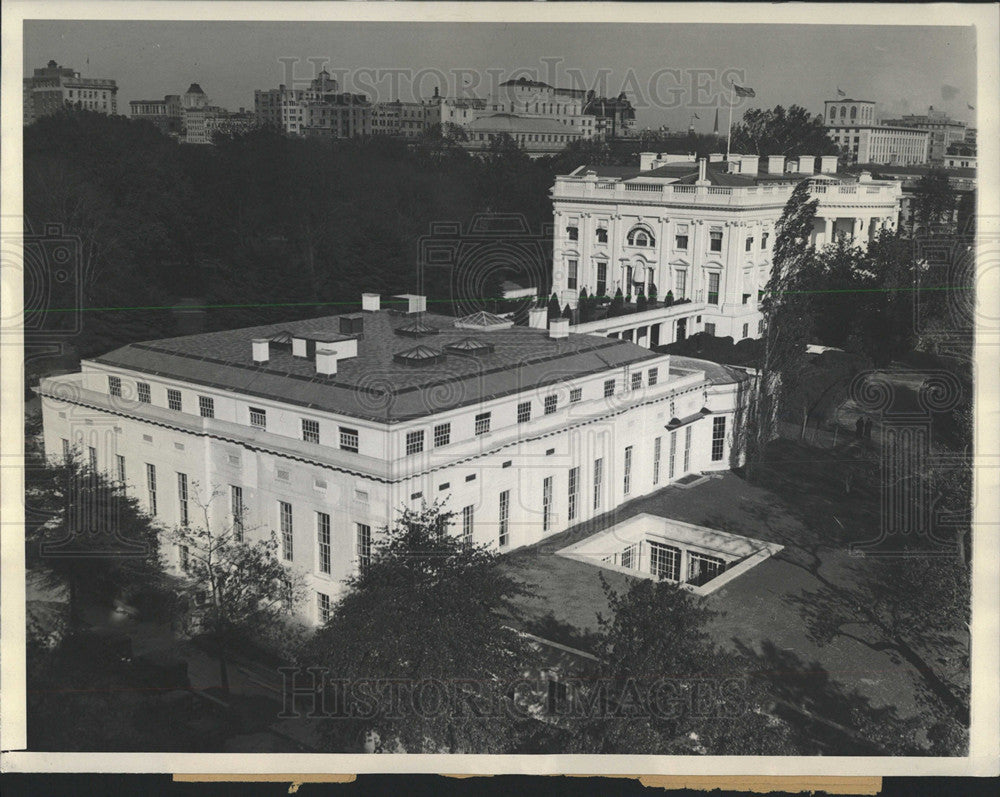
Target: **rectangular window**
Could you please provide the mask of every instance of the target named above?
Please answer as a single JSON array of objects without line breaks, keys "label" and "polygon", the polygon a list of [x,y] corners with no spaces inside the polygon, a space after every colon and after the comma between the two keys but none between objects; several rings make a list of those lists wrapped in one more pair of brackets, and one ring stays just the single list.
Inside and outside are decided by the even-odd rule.
[{"label": "rectangular window", "polygon": [[266,412],[263,408],[249,408],[250,424],[252,427],[260,429],[266,429]]},{"label": "rectangular window", "polygon": [[182,411],[182,396],[180,391],[175,389],[168,389],[167,394],[168,408],[175,411]]},{"label": "rectangular window", "polygon": [[607,295],[607,263],[597,263],[596,293],[597,297],[603,297]]},{"label": "rectangular window", "polygon": [[686,270],[679,270],[675,272],[675,282],[674,299],[677,300],[686,298]]},{"label": "rectangular window", "polygon": [[356,524],[356,543],[359,572],[364,575],[371,563],[372,543],[371,526],[363,524]]},{"label": "rectangular window", "polygon": [[573,241],[578,241],[578,227],[574,226],[567,226],[567,234],[568,240]]},{"label": "rectangular window", "polygon": [[506,547],[509,543],[509,518],[510,490],[503,490],[499,496],[499,514],[498,512],[499,523],[498,532],[499,530],[498,543],[501,548]]},{"label": "rectangular window", "polygon": [[543,531],[547,531],[551,528],[552,512],[552,499],[553,477],[550,476],[543,479],[542,503],[543,515]]},{"label": "rectangular window", "polygon": [[638,544],[632,544],[622,551],[620,563],[623,568],[632,569],[636,566],[637,560],[637,552]]},{"label": "rectangular window", "polygon": [[594,510],[598,510],[601,506],[602,502],[603,472],[603,458],[597,458],[594,463],[593,496],[593,506]]},{"label": "rectangular window", "polygon": [[317,592],[317,606],[319,622],[324,625],[329,621],[331,614],[331,600],[329,595],[321,592]]},{"label": "rectangular window", "polygon": [[668,474],[668,480],[673,480],[675,476],[676,456],[676,433],[671,431],[669,438]]},{"label": "rectangular window", "polygon": [[283,559],[287,561],[293,561],[293,514],[292,505],[287,502],[279,501],[279,521]]},{"label": "rectangular window", "polygon": [[150,384],[143,382],[137,382],[137,393],[138,401],[142,403],[151,403],[151,393]]},{"label": "rectangular window", "polygon": [[359,451],[359,432],[355,429],[344,427],[339,427],[340,443],[340,449],[356,453]]},{"label": "rectangular window", "polygon": [[744,339],[748,337],[749,325],[748,323],[744,323],[742,326],[742,338],[745,338]]},{"label": "rectangular window", "polygon": [[331,535],[330,518],[329,514],[322,512],[316,512],[316,518],[317,522],[318,566],[319,572],[326,574],[331,574]]},{"label": "rectangular window", "polygon": [[474,516],[474,505],[468,505],[462,508],[462,543],[467,547],[472,545],[473,538]]},{"label": "rectangular window", "polygon": [[61,440],[62,448],[62,452],[63,460],[69,459],[70,455],[70,447],[68,439],[62,438]]},{"label": "rectangular window", "polygon": [[211,397],[199,396],[198,398],[200,417],[214,418],[214,399]]},{"label": "rectangular window", "polygon": [[189,526],[188,481],[187,474],[178,472],[177,475],[178,501],[179,505],[179,520],[181,525],[185,527]]},{"label": "rectangular window", "polygon": [[557,409],[557,402],[558,400],[556,394],[545,396],[544,403],[544,415],[554,414]]},{"label": "rectangular window", "polygon": [[705,333],[715,337],[716,329],[716,323],[706,322],[704,328]]},{"label": "rectangular window", "polygon": [[89,467],[92,471],[96,471],[98,467],[97,458],[97,451],[96,447],[90,446],[88,449],[88,461]]},{"label": "rectangular window", "polygon": [[578,260],[572,259],[567,262],[567,289],[577,289],[578,279]]},{"label": "rectangular window", "polygon": [[615,379],[609,379],[604,382],[604,397],[611,397],[614,395],[615,387]]},{"label": "rectangular window", "polygon": [[721,461],[723,457],[726,424],[726,420],[725,416],[718,416],[713,419],[713,427],[711,457],[712,461]]},{"label": "rectangular window", "polygon": [[190,565],[190,558],[189,547],[186,545],[178,545],[179,559],[179,563],[180,569],[184,572],[188,572]]},{"label": "rectangular window", "polygon": [[311,419],[302,419],[301,423],[302,439],[307,442],[320,444],[320,439],[319,422]]},{"label": "rectangular window", "polygon": [[629,495],[631,491],[631,477],[633,446],[626,446],[624,453],[624,467],[623,490],[624,495]]},{"label": "rectangular window", "polygon": [[519,403],[517,407],[517,423],[524,423],[530,421],[531,417],[531,401]]},{"label": "rectangular window", "polygon": [[653,576],[659,579],[664,579],[676,582],[680,580],[680,564],[681,552],[678,548],[660,543],[650,541],[650,571]]},{"label": "rectangular window", "polygon": [[235,542],[240,543],[244,542],[245,530],[245,524],[243,496],[243,490],[241,486],[231,485],[230,491],[231,503],[231,511],[233,526],[233,534]]},{"label": "rectangular window", "polygon": [[126,481],[126,472],[125,457],[122,455],[116,455],[117,473],[117,481],[122,485],[124,485]]},{"label": "rectangular window", "polygon": [[424,431],[420,430],[406,433],[406,438],[405,451],[406,455],[410,455],[424,451]]},{"label": "rectangular window", "polygon": [[675,238],[675,249],[687,251],[689,242],[688,235],[688,225],[679,225]]},{"label": "rectangular window", "polygon": [[475,415],[475,434],[480,435],[487,434],[490,430],[491,412],[486,412]]},{"label": "rectangular window", "polygon": [[703,585],[725,571],[726,567],[725,561],[719,558],[689,551],[688,556],[688,564],[687,583],[697,586]]},{"label": "rectangular window", "polygon": [[575,520],[577,513],[579,487],[579,467],[574,467],[569,470],[568,479],[568,502],[567,517],[569,521]]},{"label": "rectangular window", "polygon": [[149,511],[151,516],[157,516],[157,495],[156,472],[155,465],[146,463],[147,487],[147,492]]},{"label": "rectangular window", "polygon": [[758,322],[758,327],[757,329],[758,335],[763,335],[764,329],[764,321],[765,320],[761,319]]},{"label": "rectangular window", "polygon": [[685,431],[685,442],[683,462],[683,470],[686,474],[690,469],[690,457],[692,433],[692,428],[689,424]]},{"label": "rectangular window", "polygon": [[652,480],[654,485],[659,483],[661,459],[661,445],[662,441],[661,437],[656,437],[654,441],[653,474],[653,478]]},{"label": "rectangular window", "polygon": [[653,386],[657,384],[658,380],[658,368],[653,368],[648,370],[647,375],[647,383],[649,386]]},{"label": "rectangular window", "polygon": [[120,376],[109,376],[108,378],[110,395],[118,397],[122,397],[122,384]]},{"label": "rectangular window", "polygon": [[606,228],[597,228],[596,233],[597,243],[608,243],[608,232]]},{"label": "rectangular window", "polygon": [[751,235],[746,238],[745,245],[745,252],[751,252],[753,245],[754,241],[754,237]]},{"label": "rectangular window", "polygon": [[709,248],[711,252],[722,252],[722,246],[723,234],[721,230],[710,230],[710,244]]},{"label": "rectangular window", "polygon": [[434,439],[434,446],[437,447],[447,445],[450,443],[450,423],[444,423],[435,426],[433,431]]},{"label": "rectangular window", "polygon": [[579,403],[582,399],[582,388],[577,387],[572,389],[570,393],[570,403]]},{"label": "rectangular window", "polygon": [[642,385],[642,372],[638,371],[631,374],[631,390],[636,390],[641,389]]},{"label": "rectangular window", "polygon": [[707,299],[708,303],[717,305],[719,302],[719,293],[720,275],[716,271],[708,274],[708,284]]}]

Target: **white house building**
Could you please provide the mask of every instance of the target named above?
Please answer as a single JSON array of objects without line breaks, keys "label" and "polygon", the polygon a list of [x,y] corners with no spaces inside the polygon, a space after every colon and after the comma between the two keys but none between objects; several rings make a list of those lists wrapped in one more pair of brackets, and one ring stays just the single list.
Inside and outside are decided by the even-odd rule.
[{"label": "white house building", "polygon": [[[303,572],[312,594],[303,618],[313,623],[324,620],[345,579],[368,561],[373,539],[401,508],[445,498],[456,513],[454,533],[504,551],[536,542],[690,474],[729,469],[740,455],[733,445],[735,420],[750,377],[737,369],[651,351],[624,341],[570,332],[566,319],[546,323],[544,310],[534,310],[528,327],[483,312],[459,320],[426,313],[424,296],[398,296],[404,310],[383,309],[378,294],[365,294],[361,313],[131,344],[83,362],[80,373],[46,378],[40,383],[46,452],[56,459],[73,451],[123,484],[164,527],[199,523],[199,505],[208,503],[211,522],[228,529],[235,523],[245,536],[278,534],[283,560]],[[173,548],[173,565],[181,569],[186,552]]]},{"label": "white house building", "polygon": [[808,179],[811,195],[819,201],[812,242],[820,246],[846,236],[863,247],[882,228],[896,228],[902,188],[897,180],[873,180],[870,174],[850,175],[837,173],[837,157],[732,156],[728,162],[718,155],[696,162],[694,156],[642,153],[637,167],[582,166],[568,175],[558,176],[551,192],[554,207],[553,288],[561,304],[576,308],[581,288],[596,296],[649,294],[654,285],[660,303],[670,294],[675,304],[576,325],[574,331],[620,337],[647,347],[667,344],[701,331],[740,340],[760,334],[759,297],[769,278],[776,226],[795,185]]}]

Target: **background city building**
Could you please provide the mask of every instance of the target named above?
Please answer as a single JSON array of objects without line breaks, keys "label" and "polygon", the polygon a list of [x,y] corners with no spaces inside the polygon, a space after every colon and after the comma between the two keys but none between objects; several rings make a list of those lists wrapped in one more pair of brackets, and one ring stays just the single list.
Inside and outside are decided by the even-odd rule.
[{"label": "background city building", "polygon": [[949,147],[953,143],[965,141],[966,133],[966,123],[951,118],[946,112],[937,110],[930,106],[926,114],[911,114],[891,119],[884,119],[882,123],[890,126],[922,129],[930,131],[929,161],[933,163],[942,163]]},{"label": "background city building", "polygon": [[901,125],[879,124],[876,120],[876,104],[872,101],[864,100],[843,99],[825,101],[824,120],[830,139],[840,147],[847,163],[887,163],[909,165],[926,163],[930,156],[930,131]]},{"label": "background city building", "polygon": [[87,110],[113,115],[117,114],[117,98],[118,86],[113,78],[83,78],[81,73],[69,67],[62,67],[51,59],[45,67],[34,69],[32,77],[23,78],[23,94],[24,124],[27,125],[44,116],[52,114],[68,105]]}]

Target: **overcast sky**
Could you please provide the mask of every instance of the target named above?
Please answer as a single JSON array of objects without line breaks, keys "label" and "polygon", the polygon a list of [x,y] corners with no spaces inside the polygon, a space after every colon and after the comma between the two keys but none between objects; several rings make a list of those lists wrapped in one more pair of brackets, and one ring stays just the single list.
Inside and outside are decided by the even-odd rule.
[{"label": "overcast sky", "polygon": [[[743,102],[759,107],[797,103],[819,113],[840,87],[851,98],[876,100],[882,113],[924,112],[930,104],[972,124],[976,116],[966,105],[976,105],[975,36],[973,28],[801,25],[397,23],[115,22],[26,21],[24,74],[52,59],[89,77],[115,78],[119,87],[119,113],[128,113],[130,99],[161,99],[166,94],[182,94],[192,81],[200,84],[212,103],[230,108],[253,107],[253,90],[311,78],[316,72],[309,58],[326,59],[331,73],[343,72],[342,89],[368,94],[371,99],[412,99],[416,92],[428,97],[443,80],[442,92],[470,91],[484,97],[492,83],[524,74],[562,87],[593,88],[614,96],[624,89],[637,107],[637,127],[686,128],[693,112],[702,118],[694,124],[710,131],[716,107],[722,104],[721,126],[727,123],[722,87],[735,80],[756,89],[757,97]],[[291,77],[280,59],[300,59]]]}]

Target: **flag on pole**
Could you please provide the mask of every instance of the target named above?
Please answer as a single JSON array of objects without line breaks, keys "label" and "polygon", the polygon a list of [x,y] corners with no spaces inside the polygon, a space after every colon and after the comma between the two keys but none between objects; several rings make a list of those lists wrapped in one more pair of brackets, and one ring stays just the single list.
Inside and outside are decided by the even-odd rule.
[{"label": "flag on pole", "polygon": [[970,110],[975,110],[975,107],[970,104],[967,104],[967,108]]},{"label": "flag on pole", "polygon": [[713,134],[718,135],[719,131],[719,108],[716,109],[714,125]]},{"label": "flag on pole", "polygon": [[693,114],[693,119],[699,119],[700,121],[700,116],[696,115],[698,114]]},{"label": "flag on pole", "polygon": [[842,98],[846,97],[846,93],[841,89],[837,86],[837,95]]},{"label": "flag on pole", "polygon": [[755,91],[751,88],[738,86],[740,85],[733,84],[733,89],[738,97],[756,97]]}]

